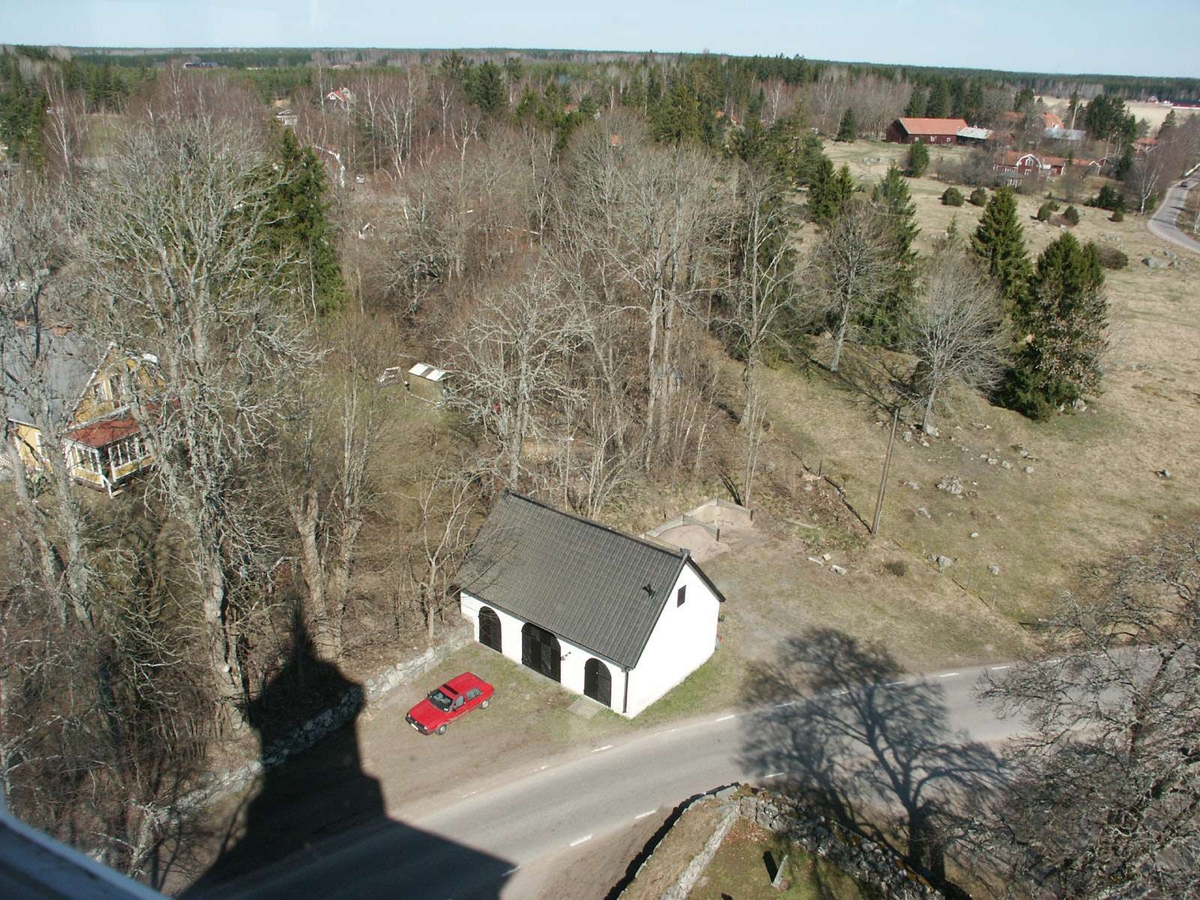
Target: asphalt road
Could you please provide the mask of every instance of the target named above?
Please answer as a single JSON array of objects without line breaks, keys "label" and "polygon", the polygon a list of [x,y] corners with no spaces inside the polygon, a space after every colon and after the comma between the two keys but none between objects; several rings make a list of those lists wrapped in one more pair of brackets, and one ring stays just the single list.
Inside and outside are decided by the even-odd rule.
[{"label": "asphalt road", "polygon": [[[1200,242],[1185,234],[1176,225],[1177,217],[1184,207],[1189,189],[1180,187],[1181,181],[1171,185],[1163,202],[1151,218],[1148,224],[1150,231],[1157,236],[1177,246],[1200,253]],[[1187,183],[1194,184],[1195,179],[1200,173],[1196,173],[1190,178],[1186,179]]]},{"label": "asphalt road", "polygon": [[[551,760],[531,759],[527,766],[505,773],[487,773],[486,760],[468,760],[463,780],[435,798],[398,811],[393,820],[350,831],[222,888],[221,896],[296,898],[303,896],[417,898],[503,898],[509,900],[533,897],[563,854],[632,826],[636,820],[655,815],[660,818],[686,798],[732,782],[769,782],[790,775],[785,771],[759,771],[742,753],[755,713],[730,711],[684,722]],[[948,732],[961,732],[971,740],[992,744],[1015,733],[1018,723],[1000,719],[974,698],[973,691],[983,668],[966,669],[923,676],[939,693],[948,717]],[[889,691],[903,691],[918,678],[885,685]],[[783,710],[796,701],[774,707]]]}]

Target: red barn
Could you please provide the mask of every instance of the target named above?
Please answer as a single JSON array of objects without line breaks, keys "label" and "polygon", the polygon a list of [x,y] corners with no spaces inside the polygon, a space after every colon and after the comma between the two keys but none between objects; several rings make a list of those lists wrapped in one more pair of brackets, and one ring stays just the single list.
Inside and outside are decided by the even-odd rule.
[{"label": "red barn", "polygon": [[968,124],[963,118],[901,118],[894,121],[888,128],[886,134],[886,141],[907,144],[917,143],[938,144],[955,144],[959,130],[968,128]]}]

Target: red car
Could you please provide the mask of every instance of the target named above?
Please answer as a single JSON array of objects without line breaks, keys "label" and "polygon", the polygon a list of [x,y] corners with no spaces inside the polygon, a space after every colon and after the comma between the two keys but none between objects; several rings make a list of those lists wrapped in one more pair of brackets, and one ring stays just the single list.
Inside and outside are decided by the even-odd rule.
[{"label": "red car", "polygon": [[414,706],[406,716],[406,721],[421,734],[445,734],[449,724],[474,708],[487,708],[494,693],[494,687],[468,671],[457,676],[429,694],[426,698]]}]

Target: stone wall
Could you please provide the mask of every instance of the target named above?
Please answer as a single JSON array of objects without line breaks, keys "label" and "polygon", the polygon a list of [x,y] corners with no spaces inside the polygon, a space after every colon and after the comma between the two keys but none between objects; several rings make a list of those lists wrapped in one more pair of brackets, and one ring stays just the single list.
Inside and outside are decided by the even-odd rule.
[{"label": "stone wall", "polygon": [[[884,846],[851,832],[820,814],[801,808],[768,791],[732,786],[693,798],[680,809],[685,810],[694,801],[713,796],[724,801],[721,820],[701,851],[689,862],[673,885],[663,894],[663,900],[684,900],[703,875],[728,833],[739,818],[744,818],[773,833],[786,835],[787,839],[806,851],[820,856],[861,883],[875,887],[889,900],[940,900],[943,895]],[[666,837],[664,832],[637,872],[642,873]]]}]

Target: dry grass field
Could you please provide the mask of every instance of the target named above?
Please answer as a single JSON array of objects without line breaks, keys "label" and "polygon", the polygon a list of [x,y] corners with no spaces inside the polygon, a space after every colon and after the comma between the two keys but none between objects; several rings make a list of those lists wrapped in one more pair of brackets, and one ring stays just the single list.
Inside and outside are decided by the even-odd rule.
[{"label": "dry grass field", "polygon": [[[1200,460],[1195,452],[1200,439],[1200,259],[1185,261],[1182,268],[1150,269],[1139,261],[1168,249],[1134,215],[1114,224],[1103,211],[1080,206],[1079,239],[1110,242],[1130,255],[1130,267],[1108,273],[1112,346],[1101,396],[1089,401],[1088,409],[1040,425],[964,393],[940,419],[940,436],[924,446],[915,432],[910,442],[897,441],[883,518],[883,538],[909,554],[910,575],[875,574],[886,551],[875,547],[834,586],[842,596],[856,576],[872,580],[881,617],[872,630],[903,639],[897,651],[905,657],[905,629],[924,632],[943,653],[975,655],[1002,634],[982,617],[973,626],[969,615],[952,630],[916,628],[914,607],[899,598],[914,589],[916,577],[950,582],[1008,622],[1032,622],[1090,565],[1132,546],[1165,520],[1196,514],[1200,507]],[[888,435],[880,414],[851,389],[815,366],[807,372],[781,366],[770,373],[772,419],[808,461],[844,485],[848,500],[867,518],[872,511]],[[976,228],[980,207],[944,207],[938,200],[946,185],[930,177],[909,180],[922,232],[918,245],[922,249],[955,218],[964,235]],[[826,147],[836,164],[847,163],[857,178],[870,184],[905,150],[894,145],[859,142]],[[1043,196],[1022,196],[1018,200],[1030,253],[1037,254],[1061,229],[1032,221]],[[936,488],[938,481],[958,475],[967,490],[957,497]],[[931,555],[949,556],[954,564],[938,575]],[[868,613],[859,603],[846,603],[844,615]],[[923,587],[915,592],[929,599],[935,592]],[[935,157],[962,151],[935,151]]]}]

